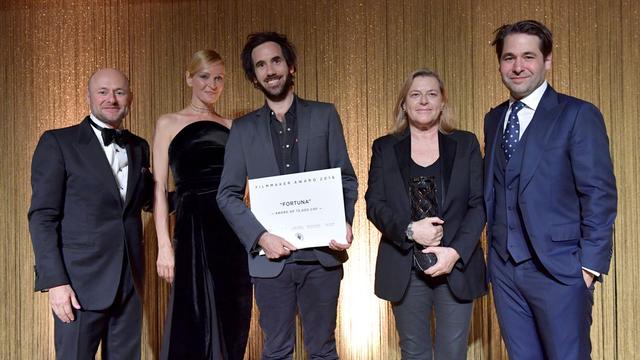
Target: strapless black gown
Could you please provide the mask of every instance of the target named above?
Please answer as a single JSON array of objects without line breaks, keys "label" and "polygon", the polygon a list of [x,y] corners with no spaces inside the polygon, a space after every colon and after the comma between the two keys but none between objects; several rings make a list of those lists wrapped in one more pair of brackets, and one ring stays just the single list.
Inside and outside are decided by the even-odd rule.
[{"label": "strapless black gown", "polygon": [[176,224],[174,232],[175,256],[175,274],[167,316],[161,355],[161,359],[192,359],[241,360],[244,354],[249,330],[252,301],[252,291],[245,250],[217,206],[216,196],[223,165],[224,149],[229,133],[226,127],[211,121],[199,121],[188,125],[175,136],[169,147],[169,162],[176,185]]}]

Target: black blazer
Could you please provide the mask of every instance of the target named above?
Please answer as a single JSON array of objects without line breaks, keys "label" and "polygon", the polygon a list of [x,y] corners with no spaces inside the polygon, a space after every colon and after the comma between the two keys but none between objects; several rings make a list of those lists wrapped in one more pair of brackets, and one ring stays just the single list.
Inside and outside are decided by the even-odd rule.
[{"label": "black blazer", "polygon": [[[444,221],[444,235],[441,245],[455,249],[461,257],[447,277],[448,284],[453,294],[460,300],[471,300],[485,294],[487,289],[486,270],[483,253],[479,240],[485,223],[485,214],[483,199],[482,159],[477,138],[470,132],[457,130],[447,135],[439,133],[439,149],[442,168],[443,189],[441,189],[441,216]],[[411,140],[407,129],[402,135],[386,135],[374,141],[368,181],[368,188],[365,196],[368,219],[381,231],[381,240],[378,251],[375,280],[375,292],[378,297],[391,301],[399,301],[403,297],[408,285],[412,268],[412,249],[414,242],[407,239],[405,232],[411,218],[408,181],[410,177],[411,153]]]},{"label": "black blazer", "polygon": [[126,200],[122,200],[113,174],[101,145],[86,117],[80,124],[66,128],[47,131],[42,135],[35,150],[32,162],[32,198],[29,213],[29,225],[35,256],[35,291],[44,290],[60,285],[70,284],[83,308],[87,310],[105,309],[113,303],[119,284],[124,256],[128,257],[136,288],[142,298],[144,270],[141,207],[151,199],[153,181],[149,169],[149,146],[145,140],[134,135],[126,146],[128,158],[128,178]]}]

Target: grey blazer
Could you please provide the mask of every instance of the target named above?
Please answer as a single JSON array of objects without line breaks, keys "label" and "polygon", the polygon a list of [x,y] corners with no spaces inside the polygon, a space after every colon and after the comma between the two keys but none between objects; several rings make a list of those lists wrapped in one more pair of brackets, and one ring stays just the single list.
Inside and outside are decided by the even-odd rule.
[{"label": "grey blazer", "polygon": [[[258,254],[260,249],[257,241],[260,235],[266,230],[254,216],[243,200],[247,178],[252,179],[280,175],[273,148],[269,124],[269,107],[265,106],[234,121],[226,146],[223,171],[217,195],[217,201],[221,211],[247,250],[251,276],[264,278],[277,277],[284,267],[285,259],[272,260]],[[298,162],[300,171],[309,171],[340,167],[342,172],[343,191],[346,221],[351,224],[353,220],[355,203],[357,199],[357,179],[348,155],[341,122],[338,113],[332,104],[310,101],[296,97],[298,133]],[[346,251],[334,251],[326,247],[313,249],[319,261],[325,267],[337,266],[348,259]]]}]

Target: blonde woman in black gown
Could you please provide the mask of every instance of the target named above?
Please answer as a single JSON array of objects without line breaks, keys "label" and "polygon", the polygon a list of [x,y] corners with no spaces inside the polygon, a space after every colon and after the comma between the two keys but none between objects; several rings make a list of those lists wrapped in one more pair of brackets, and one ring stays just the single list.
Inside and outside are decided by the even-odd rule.
[{"label": "blonde woman in black gown", "polygon": [[[217,207],[216,196],[223,163],[224,151],[231,121],[217,114],[214,107],[224,88],[225,70],[221,57],[214,50],[200,50],[194,54],[186,73],[186,81],[193,94],[188,106],[178,112],[162,115],[156,123],[153,148],[153,170],[155,181],[154,219],[158,238],[157,272],[160,277],[172,284],[170,302],[166,320],[161,355],[161,359],[243,359],[249,328],[252,294],[245,251]],[[169,227],[168,173],[171,168],[176,187],[175,198],[176,222],[172,243]]]}]

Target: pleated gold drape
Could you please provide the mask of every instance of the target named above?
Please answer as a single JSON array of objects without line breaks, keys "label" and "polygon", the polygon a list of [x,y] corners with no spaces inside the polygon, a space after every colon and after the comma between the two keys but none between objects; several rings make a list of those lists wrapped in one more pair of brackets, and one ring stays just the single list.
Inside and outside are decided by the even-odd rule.
[{"label": "pleated gold drape", "polygon": [[[482,118],[487,109],[508,97],[498,77],[496,57],[489,44],[496,26],[524,18],[540,19],[554,31],[553,69],[548,78],[556,89],[596,103],[605,115],[620,196],[611,272],[602,286],[597,286],[592,329],[593,359],[635,359],[640,330],[639,280],[640,234],[637,142],[640,83],[640,2],[629,0],[556,0],[532,1],[492,0],[291,0],[145,1],[125,0],[4,0],[0,5],[0,266],[0,359],[44,359],[53,358],[52,323],[46,295],[33,293],[33,259],[26,218],[30,195],[30,159],[38,137],[44,130],[75,124],[86,114],[85,86],[89,73],[102,66],[116,67],[129,74],[135,96],[132,112],[126,123],[129,129],[151,140],[155,119],[161,114],[182,108],[190,94],[184,83],[184,67],[191,53],[206,46],[217,49],[226,60],[228,78],[218,111],[231,118],[262,105],[262,95],[243,78],[239,57],[247,33],[271,29],[287,34],[297,47],[299,58],[296,92],[303,97],[335,103],[342,117],[350,154],[361,184],[354,228],[355,240],[342,284],[337,334],[339,351],[344,359],[399,359],[399,352],[393,319],[388,305],[373,295],[373,272],[379,234],[366,220],[364,199],[371,141],[386,132],[392,123],[390,114],[399,86],[409,70],[425,66],[437,69],[445,80],[461,128],[475,132],[482,143]],[[143,337],[143,358],[150,359],[157,357],[169,288],[155,276],[155,235],[151,218],[145,215],[147,249],[147,291]],[[475,302],[468,354],[470,359],[506,359],[490,296]],[[254,318],[247,358],[258,359],[262,339]],[[304,359],[301,342],[296,350],[296,359]]]}]

